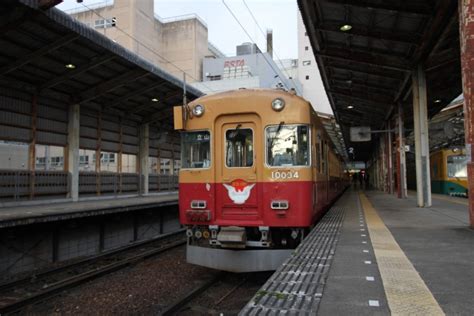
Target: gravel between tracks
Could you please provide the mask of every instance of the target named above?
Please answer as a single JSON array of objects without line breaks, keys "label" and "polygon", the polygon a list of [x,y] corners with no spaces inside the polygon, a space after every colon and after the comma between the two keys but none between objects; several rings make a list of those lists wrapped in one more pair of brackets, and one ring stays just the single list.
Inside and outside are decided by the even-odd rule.
[{"label": "gravel between tracks", "polygon": [[57,297],[38,305],[30,307],[23,312],[27,314],[54,315],[66,315],[70,314],[79,315],[156,314],[168,304],[196,287],[202,282],[218,273],[217,271],[200,267],[186,263],[185,256],[185,245],[154,257],[141,262],[132,267],[121,270],[90,282],[64,293]]},{"label": "gravel between tracks", "polygon": [[272,274],[272,272],[260,272],[258,273],[250,273],[240,274],[228,273],[218,282],[212,286],[194,300],[180,310],[178,314],[183,316],[200,315],[236,315],[248,302]]}]

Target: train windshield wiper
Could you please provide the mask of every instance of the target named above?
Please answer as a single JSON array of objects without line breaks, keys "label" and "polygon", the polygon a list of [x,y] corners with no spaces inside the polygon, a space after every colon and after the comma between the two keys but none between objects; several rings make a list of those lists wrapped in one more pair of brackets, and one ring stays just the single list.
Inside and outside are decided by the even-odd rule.
[{"label": "train windshield wiper", "polygon": [[281,121],[278,126],[274,136],[272,137],[270,141],[270,145],[269,148],[272,149],[275,141],[279,135],[280,132],[284,124],[284,121]]}]

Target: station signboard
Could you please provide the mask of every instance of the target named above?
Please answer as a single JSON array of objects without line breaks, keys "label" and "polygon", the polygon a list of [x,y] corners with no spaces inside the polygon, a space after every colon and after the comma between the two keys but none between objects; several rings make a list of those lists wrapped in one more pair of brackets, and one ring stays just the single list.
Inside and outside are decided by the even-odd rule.
[{"label": "station signboard", "polygon": [[360,127],[351,127],[350,130],[350,140],[353,142],[366,142],[371,141],[371,128],[367,126],[362,126]]}]

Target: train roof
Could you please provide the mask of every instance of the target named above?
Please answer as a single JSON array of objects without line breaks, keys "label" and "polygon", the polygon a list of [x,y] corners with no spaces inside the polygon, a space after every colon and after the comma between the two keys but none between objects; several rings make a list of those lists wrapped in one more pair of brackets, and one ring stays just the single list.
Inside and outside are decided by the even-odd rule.
[{"label": "train roof", "polygon": [[280,89],[256,88],[249,89],[245,88],[240,88],[240,89],[225,91],[200,97],[189,103],[194,104],[204,102],[221,99],[227,97],[236,97],[247,96],[250,94],[258,94],[259,96],[263,96],[268,95],[268,97],[276,96],[282,96],[300,99],[300,100],[309,104],[307,100],[291,92],[284,90]]}]

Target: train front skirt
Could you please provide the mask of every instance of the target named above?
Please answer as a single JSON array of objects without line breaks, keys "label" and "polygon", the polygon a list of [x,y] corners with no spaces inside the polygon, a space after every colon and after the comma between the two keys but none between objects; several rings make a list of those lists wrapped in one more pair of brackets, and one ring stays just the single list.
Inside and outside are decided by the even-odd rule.
[{"label": "train front skirt", "polygon": [[187,244],[187,262],[190,263],[214,269],[239,273],[263,271],[274,271],[290,256],[294,249],[263,249],[247,250],[249,249],[235,250],[223,249],[195,246]]}]

